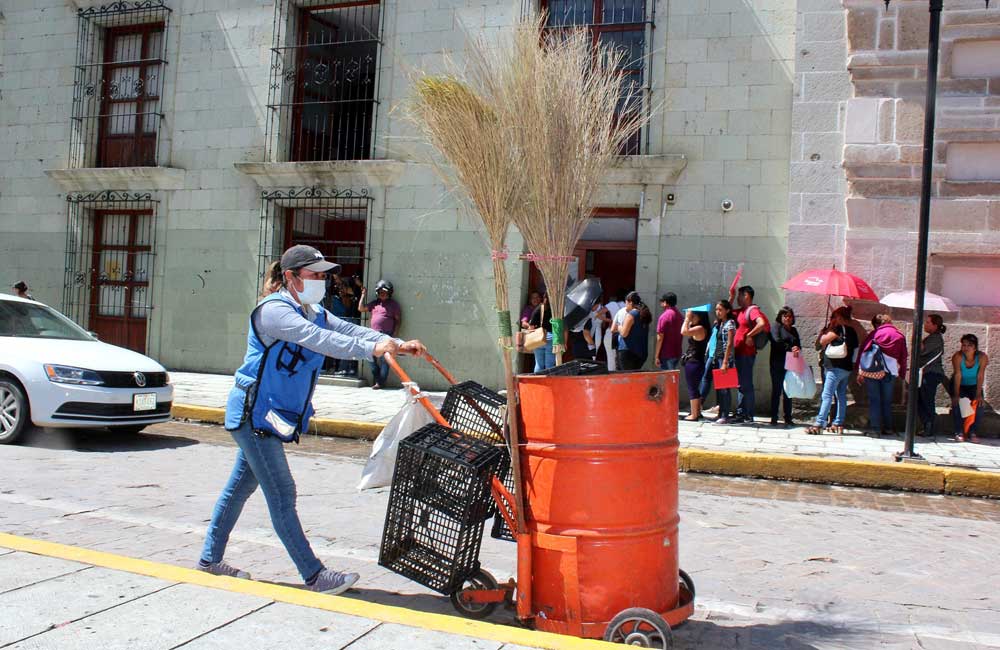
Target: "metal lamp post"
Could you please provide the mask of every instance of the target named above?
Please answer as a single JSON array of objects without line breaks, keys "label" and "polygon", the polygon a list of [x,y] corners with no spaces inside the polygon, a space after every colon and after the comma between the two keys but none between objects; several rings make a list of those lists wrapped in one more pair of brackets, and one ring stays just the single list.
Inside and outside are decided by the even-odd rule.
[{"label": "metal lamp post", "polygon": [[[910,345],[910,361],[904,449],[895,456],[897,461],[916,460],[923,458],[913,450],[917,417],[920,343],[924,317],[928,248],[936,99],[941,13],[943,9],[943,0],[929,0],[929,35],[927,59],[927,83],[926,90],[921,188],[918,229],[918,239],[913,326]],[[891,0],[883,0],[887,10]],[[990,0],[984,0],[988,10]]]}]

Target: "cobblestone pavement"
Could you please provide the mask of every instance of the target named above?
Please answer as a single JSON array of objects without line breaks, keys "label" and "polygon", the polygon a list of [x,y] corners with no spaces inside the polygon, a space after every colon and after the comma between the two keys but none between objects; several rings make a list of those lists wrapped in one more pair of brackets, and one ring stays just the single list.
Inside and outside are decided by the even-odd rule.
[{"label": "cobblestone pavement", "polygon": [[[685,475],[681,480],[680,565],[693,576],[698,591],[696,616],[675,634],[676,648],[1000,648],[1000,598],[996,591],[995,541],[1000,534],[1000,503],[976,499]],[[33,432],[25,446],[1,446],[0,531],[185,566],[196,561],[212,505],[230,469],[234,446],[217,426],[171,423],[150,428],[150,434],[128,440],[97,432],[69,434],[51,430]],[[330,566],[362,572],[362,581],[351,597],[440,613],[453,613],[446,599],[376,565],[387,490],[355,492],[366,445],[355,441],[309,438],[300,446],[289,446],[289,461],[298,484],[300,516],[317,553]],[[262,497],[252,496],[232,537],[226,560],[251,572],[257,579],[295,585],[299,581],[270,524]],[[486,538],[481,557],[484,566],[502,580],[514,573],[513,545]],[[510,611],[497,611],[490,620],[512,623]]]},{"label": "cobblestone pavement", "polygon": [[[878,438],[867,437],[858,431],[850,431],[842,436],[827,434],[816,436],[806,434],[805,426],[769,427],[758,417],[757,425],[717,426],[710,422],[679,422],[679,438],[682,446],[702,449],[799,455],[886,461],[902,448],[902,436]],[[391,419],[406,401],[402,390],[378,390],[319,385],[316,389],[313,402],[318,417],[384,423]],[[958,443],[940,436],[935,440],[917,438],[916,449],[929,463],[959,467],[976,468],[987,471],[1000,471],[1000,439],[984,439],[980,444]],[[175,386],[175,403],[223,408],[232,383],[232,376],[188,373],[170,373]]]}]

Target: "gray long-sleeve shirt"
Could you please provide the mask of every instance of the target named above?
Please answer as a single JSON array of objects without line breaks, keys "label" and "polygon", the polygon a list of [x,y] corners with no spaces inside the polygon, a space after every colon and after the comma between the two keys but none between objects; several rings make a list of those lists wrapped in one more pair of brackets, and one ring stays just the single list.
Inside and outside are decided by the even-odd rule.
[{"label": "gray long-sleeve shirt", "polygon": [[945,374],[943,363],[944,343],[942,335],[938,332],[934,332],[926,337],[923,342],[919,359],[919,364],[924,370],[924,374]]},{"label": "gray long-sleeve shirt", "polygon": [[[326,327],[320,327],[314,322],[319,313],[306,311],[310,318],[303,317],[291,304],[284,301],[271,300],[254,312],[254,327],[262,343],[269,346],[276,340],[288,341],[329,357],[344,359],[369,359],[373,357],[375,345],[381,341],[392,337],[369,328],[347,322],[326,311]],[[285,296],[294,301],[290,294],[282,290]]]}]

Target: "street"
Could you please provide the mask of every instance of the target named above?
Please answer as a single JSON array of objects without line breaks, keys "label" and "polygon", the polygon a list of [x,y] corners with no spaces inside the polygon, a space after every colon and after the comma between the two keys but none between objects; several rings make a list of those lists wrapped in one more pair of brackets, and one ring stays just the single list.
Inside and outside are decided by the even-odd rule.
[{"label": "street", "polygon": [[[697,586],[696,617],[673,634],[676,648],[1000,648],[1000,608],[994,557],[1000,530],[1000,501],[693,475],[681,475],[681,564]],[[222,427],[184,423],[160,424],[133,438],[115,438],[101,431],[32,430],[22,446],[0,446],[0,532],[188,567],[196,562],[211,509],[231,467],[234,444]],[[454,613],[448,600],[376,565],[388,488],[358,493],[354,488],[371,443],[340,439],[310,437],[286,449],[298,487],[300,517],[317,553],[329,567],[360,572],[363,578],[347,597],[444,614]],[[272,528],[260,492],[252,496],[233,534],[226,559],[261,580],[296,586],[301,582]],[[486,538],[481,563],[501,581],[514,574],[514,545]],[[489,620],[513,624],[512,611],[499,609]],[[0,647],[20,640],[0,634]],[[47,647],[44,633],[29,647]],[[0,588],[0,610],[10,593]],[[10,623],[0,616],[0,633]]]}]

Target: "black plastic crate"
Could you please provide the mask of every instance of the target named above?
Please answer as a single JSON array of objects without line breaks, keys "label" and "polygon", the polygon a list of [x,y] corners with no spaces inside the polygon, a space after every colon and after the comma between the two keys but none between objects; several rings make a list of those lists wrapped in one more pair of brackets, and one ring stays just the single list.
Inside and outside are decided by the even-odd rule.
[{"label": "black plastic crate", "polygon": [[453,428],[467,435],[495,444],[505,444],[504,428],[506,420],[506,399],[496,392],[486,388],[474,381],[466,381],[449,387],[440,412]]},{"label": "black plastic crate", "polygon": [[564,376],[598,375],[609,373],[606,364],[588,360],[572,360],[568,362],[545,370],[533,373],[537,375]]},{"label": "black plastic crate", "polygon": [[[494,502],[493,511],[494,516],[490,534],[492,538],[508,541],[515,541],[514,535],[507,524]],[[497,474],[501,481],[512,495],[516,494],[514,482],[514,475],[512,465],[512,460],[507,447],[503,447],[503,454],[504,457]]]},{"label": "black plastic crate", "polygon": [[438,424],[429,424],[402,441],[399,446],[380,550],[379,564],[443,594],[450,594],[479,569],[478,557],[486,519],[492,514],[491,479],[504,462],[503,449]]}]

